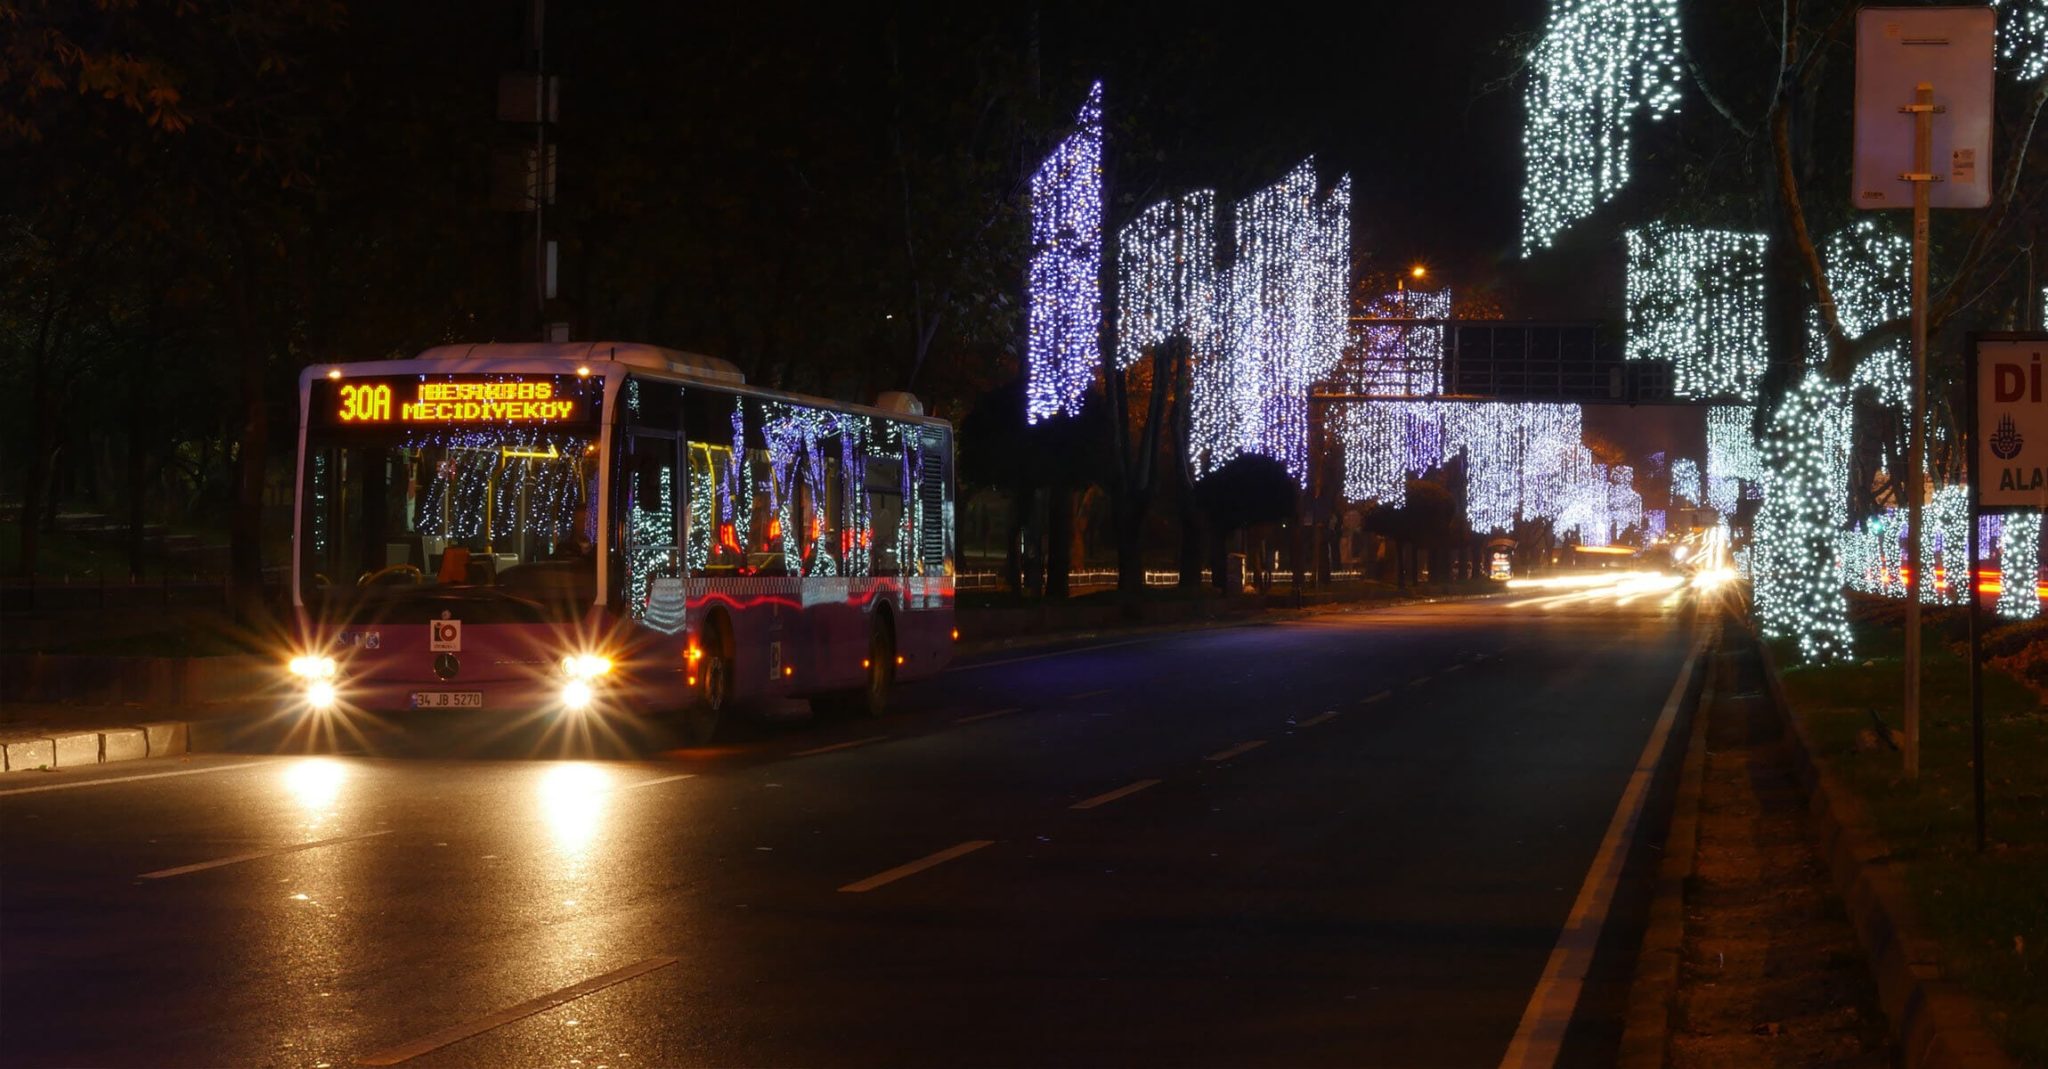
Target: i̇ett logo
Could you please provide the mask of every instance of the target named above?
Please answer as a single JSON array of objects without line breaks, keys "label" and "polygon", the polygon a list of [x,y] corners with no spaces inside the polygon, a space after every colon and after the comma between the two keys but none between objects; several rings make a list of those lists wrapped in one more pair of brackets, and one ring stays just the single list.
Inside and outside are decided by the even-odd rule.
[{"label": "i\u0307ett logo", "polygon": [[2024,443],[2024,438],[2016,429],[2009,414],[2001,416],[1997,426],[1989,437],[1988,443],[1994,455],[2002,460],[2010,460],[2017,456]]},{"label": "i\u0307ett logo", "polygon": [[461,652],[461,621],[450,619],[430,620],[430,652]]}]

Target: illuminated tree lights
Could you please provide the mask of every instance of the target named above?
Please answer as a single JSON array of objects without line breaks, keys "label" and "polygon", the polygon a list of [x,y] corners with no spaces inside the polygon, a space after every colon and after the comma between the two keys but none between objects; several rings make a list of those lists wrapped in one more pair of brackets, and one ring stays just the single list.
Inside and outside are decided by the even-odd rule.
[{"label": "illuminated tree lights", "polygon": [[1672,507],[1697,507],[1703,503],[1701,474],[1697,463],[1689,458],[1677,458],[1670,463],[1670,494]]},{"label": "illuminated tree lights", "polygon": [[1187,340],[1197,361],[1213,353],[1216,297],[1217,205],[1214,191],[1200,190],[1150,206],[1118,233],[1118,320],[1117,369],[1129,368],[1147,349],[1176,336]]},{"label": "illuminated tree lights", "polygon": [[1027,421],[1034,424],[1057,415],[1078,415],[1100,359],[1102,229],[1104,200],[1102,166],[1103,136],[1102,84],[1094,83],[1076,118],[1077,130],[1058,144],[1030,180],[1032,254],[1029,269],[1028,338],[1026,360]]},{"label": "illuminated tree lights", "polygon": [[1675,0],[1552,0],[1544,34],[1529,57],[1532,74],[1525,97],[1526,108],[1523,246],[1525,255],[1550,245],[1559,231],[1611,199],[1629,180],[1631,163],[1631,122],[1641,112],[1657,118],[1675,109],[1679,101],[1681,32]]},{"label": "illuminated tree lights", "polygon": [[2005,513],[2000,524],[1998,556],[2001,586],[1996,608],[2000,615],[2015,618],[2034,618],[2041,614],[2041,601],[2039,594],[2039,554],[2042,529],[2042,513],[2035,511]]},{"label": "illuminated tree lights", "polygon": [[[1867,218],[1830,236],[1824,244],[1823,257],[1842,329],[1850,340],[1910,312],[1907,284],[1910,268],[1910,244],[1906,238]],[[1909,356],[1904,342],[1897,342],[1865,357],[1852,372],[1851,385],[1873,389],[1879,404],[1903,412],[1910,399]],[[1816,310],[1810,317],[1816,358],[1826,355],[1822,322]]]},{"label": "illuminated tree lights", "polygon": [[1742,481],[1760,482],[1763,477],[1762,460],[1751,432],[1752,410],[1746,406],[1710,406],[1707,411],[1707,439],[1706,498],[1709,505],[1725,516],[1734,513],[1742,496]]},{"label": "illuminated tree lights", "polygon": [[1627,231],[1626,358],[1670,361],[1674,369],[1674,390],[1680,397],[1754,399],[1765,364],[1763,305],[1765,236],[1658,224]]},{"label": "illuminated tree lights", "polygon": [[[1354,345],[1360,357],[1345,387],[1362,392],[1424,396],[1438,393],[1443,361],[1445,328],[1439,325],[1377,325],[1369,321],[1357,324]],[[1401,290],[1380,297],[1364,311],[1366,319],[1447,319],[1451,316],[1452,292],[1446,288],[1433,291]]]},{"label": "illuminated tree lights", "polygon": [[1216,350],[1193,368],[1189,452],[1197,471],[1205,474],[1238,455],[1257,454],[1279,460],[1300,484],[1307,480],[1308,391],[1339,359],[1347,334],[1350,255],[1350,181],[1347,175],[1319,201],[1313,160],[1305,160],[1280,181],[1241,200],[1234,210],[1235,252],[1232,264],[1218,276],[1216,305],[1220,319],[1211,338]]},{"label": "illuminated tree lights", "polygon": [[[1576,529],[1584,545],[1607,544],[1616,507],[1634,523],[1640,523],[1640,498],[1631,487],[1617,486],[1615,473],[1594,463],[1581,443],[1581,408],[1567,403],[1353,402],[1333,411],[1329,426],[1344,444],[1344,491],[1347,499],[1403,506],[1407,481],[1464,456],[1466,463],[1466,520],[1475,531],[1512,530],[1517,520],[1550,519],[1560,534]],[[1632,482],[1632,474],[1620,468],[1622,482]]]},{"label": "illuminated tree lights", "polygon": [[1805,660],[1828,663],[1851,655],[1842,564],[1836,552],[1835,527],[1830,521],[1830,474],[1825,442],[1838,389],[1816,374],[1809,377],[1786,394],[1772,420],[1763,507],[1758,517],[1750,564],[1758,619],[1767,638],[1795,638]]},{"label": "illuminated tree lights", "polygon": [[2008,73],[2022,80],[2032,80],[2048,74],[2048,0],[1990,0],[1999,13],[1999,57],[2001,64]]}]

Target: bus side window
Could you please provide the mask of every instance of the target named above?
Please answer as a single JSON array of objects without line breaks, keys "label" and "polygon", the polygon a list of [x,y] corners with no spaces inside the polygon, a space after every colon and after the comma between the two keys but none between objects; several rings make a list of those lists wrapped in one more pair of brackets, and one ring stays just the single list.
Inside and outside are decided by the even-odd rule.
[{"label": "bus side window", "polygon": [[734,420],[738,398],[731,394],[692,387],[684,393],[684,417],[689,473],[687,532],[688,560],[697,575],[736,575],[746,566],[753,507],[744,458],[744,436],[736,431]]},{"label": "bus side window", "polygon": [[624,605],[632,618],[667,631],[681,628],[682,593],[679,581],[682,574],[683,554],[677,538],[683,489],[676,471],[676,440],[671,436],[641,432],[628,439],[628,451],[619,464],[621,499],[618,515],[619,540],[624,564]]},{"label": "bus side window", "polygon": [[904,508],[900,427],[886,421],[874,420],[866,456],[865,487],[868,503],[867,515],[870,543],[870,574],[879,577],[905,575],[904,544]]}]

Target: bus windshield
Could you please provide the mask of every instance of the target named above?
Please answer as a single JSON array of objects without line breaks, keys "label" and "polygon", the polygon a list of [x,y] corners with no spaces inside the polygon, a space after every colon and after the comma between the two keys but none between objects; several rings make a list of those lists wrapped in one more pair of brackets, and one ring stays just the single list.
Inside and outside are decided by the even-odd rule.
[{"label": "bus windshield", "polygon": [[598,450],[592,434],[533,427],[454,428],[393,426],[360,429],[307,443],[300,534],[300,591],[307,605],[334,609],[430,587],[493,591],[549,609],[549,616],[580,612],[596,599]]}]

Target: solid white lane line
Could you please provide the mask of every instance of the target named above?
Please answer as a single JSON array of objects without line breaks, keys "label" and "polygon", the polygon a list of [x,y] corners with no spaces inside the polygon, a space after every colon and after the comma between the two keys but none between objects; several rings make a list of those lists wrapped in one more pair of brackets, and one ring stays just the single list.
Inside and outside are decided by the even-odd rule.
[{"label": "solid white lane line", "polygon": [[887,739],[888,735],[870,737],[822,746],[791,753],[790,757],[801,757],[822,754],[862,746]]},{"label": "solid white lane line", "polygon": [[961,717],[954,720],[955,724],[965,724],[1005,716],[1021,711],[1021,707],[1014,707]]},{"label": "solid white lane line", "polygon": [[901,879],[994,844],[994,840],[970,840],[919,859],[856,882],[837,888],[841,893],[862,893]]},{"label": "solid white lane line", "polygon": [[1077,810],[1088,810],[1120,799],[1147,789],[1160,783],[1161,779],[1144,779],[1073,804],[1069,808]]},{"label": "solid white lane line", "polygon": [[392,834],[393,828],[361,834],[328,838],[273,849],[249,852],[218,859],[139,874],[138,879],[162,879],[272,857],[290,854],[327,846],[367,839]]},{"label": "solid white lane line", "polygon": [[1209,755],[1204,759],[1210,762],[1217,762],[1224,761],[1265,745],[1266,740],[1251,740]]},{"label": "solid white lane line", "polygon": [[1298,728],[1306,728],[1319,725],[1335,718],[1339,715],[1337,711],[1331,710],[1306,719],[1299,722],[1294,726]]},{"label": "solid white lane line", "polygon": [[1069,695],[1066,700],[1075,701],[1096,697],[1112,693],[1114,688],[1106,688],[1095,690]]},{"label": "solid white lane line", "polygon": [[621,786],[615,789],[622,791],[642,788],[694,778],[696,774],[690,773],[681,773],[673,775],[635,782]]},{"label": "solid white lane line", "polygon": [[1383,690],[1360,700],[1359,704],[1364,705],[1373,704],[1389,698],[1392,694],[1392,690]]},{"label": "solid white lane line", "polygon": [[258,767],[270,763],[267,758],[239,763],[121,777],[0,790],[0,797],[80,788],[97,787],[155,779],[232,771]]},{"label": "solid white lane line", "polygon": [[652,957],[515,1005],[482,1018],[456,1025],[362,1057],[356,1063],[365,1066],[389,1066],[398,1064],[520,1019],[554,1008],[570,1001],[676,963],[680,958],[675,956]]},{"label": "solid white lane line", "polygon": [[1711,630],[1703,628],[1685,661],[1633,771],[1567,919],[1500,1064],[1505,1069],[1548,1069],[1555,1064],[1610,908],[1645,801],[1695,665],[1709,642]]}]

